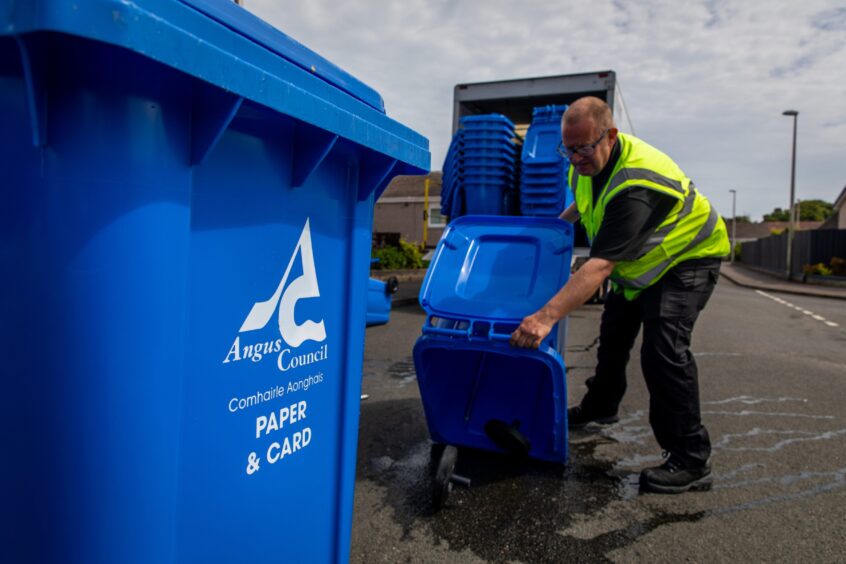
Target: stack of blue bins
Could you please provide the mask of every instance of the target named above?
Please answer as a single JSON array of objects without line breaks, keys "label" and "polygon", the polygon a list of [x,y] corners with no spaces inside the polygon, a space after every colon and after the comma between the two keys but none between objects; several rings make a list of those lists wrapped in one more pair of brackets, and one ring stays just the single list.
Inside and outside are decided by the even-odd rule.
[{"label": "stack of blue bins", "polygon": [[463,131],[463,173],[462,184],[466,214],[483,215],[507,215],[509,192],[515,191],[515,163],[518,153],[515,143],[515,125],[506,117],[500,114],[481,115],[466,116],[461,119]]},{"label": "stack of blue bins", "polygon": [[548,217],[557,217],[574,199],[568,184],[567,173],[569,166],[569,161],[557,152],[557,148],[561,140],[560,123],[563,112],[567,109],[566,105],[534,107],[532,123],[527,131],[521,154],[520,210],[522,215]]},{"label": "stack of blue bins", "polygon": [[443,169],[441,196],[441,214],[448,217],[459,217],[464,215],[463,174],[464,151],[463,130],[459,129],[453,136],[444,162]]},{"label": "stack of blue bins", "polygon": [[540,460],[564,463],[567,459],[567,398],[564,362],[559,350],[563,349],[563,338],[555,328],[537,349],[514,348],[507,342],[523,318],[543,306],[569,279],[573,237],[572,225],[553,218],[466,216],[452,221],[438,244],[418,297],[427,317],[413,353],[419,387],[431,438],[435,443],[502,452],[515,452],[501,434],[520,437],[521,454]]}]

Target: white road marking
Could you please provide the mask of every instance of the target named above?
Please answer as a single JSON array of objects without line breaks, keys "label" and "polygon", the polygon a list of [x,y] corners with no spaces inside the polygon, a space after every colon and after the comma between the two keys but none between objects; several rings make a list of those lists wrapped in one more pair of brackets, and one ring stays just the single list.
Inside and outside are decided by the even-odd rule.
[{"label": "white road marking", "polygon": [[810,311],[774,296],[760,290],[756,290],[756,293],[788,307],[792,308],[804,314],[809,316],[813,319],[822,322],[830,327],[839,327],[838,323],[827,320],[823,317]]}]

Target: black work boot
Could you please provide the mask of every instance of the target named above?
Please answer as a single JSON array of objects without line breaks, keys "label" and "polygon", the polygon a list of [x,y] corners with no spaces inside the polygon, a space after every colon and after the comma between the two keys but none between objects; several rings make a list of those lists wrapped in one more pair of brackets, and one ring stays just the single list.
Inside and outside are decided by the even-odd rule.
[{"label": "black work boot", "polygon": [[591,423],[595,423],[599,425],[608,425],[620,421],[616,413],[610,414],[599,414],[589,410],[585,410],[580,406],[576,406],[568,409],[567,414],[568,429],[580,429]]},{"label": "black work boot", "polygon": [[708,463],[698,467],[687,467],[677,458],[671,455],[661,466],[649,468],[642,471],[640,475],[640,488],[642,492],[649,492],[675,494],[691,490],[706,491],[711,489],[712,485],[711,469]]}]

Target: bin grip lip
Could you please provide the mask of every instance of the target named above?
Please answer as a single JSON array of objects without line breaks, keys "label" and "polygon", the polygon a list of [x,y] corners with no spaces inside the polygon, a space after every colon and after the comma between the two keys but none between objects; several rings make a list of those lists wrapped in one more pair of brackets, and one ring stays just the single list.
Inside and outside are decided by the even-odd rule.
[{"label": "bin grip lip", "polygon": [[559,351],[545,342],[540,345],[538,349],[515,347],[509,344],[510,335],[498,334],[490,334],[486,336],[470,335],[468,331],[464,329],[457,330],[428,326],[428,322],[423,328],[423,334],[418,340],[418,344],[427,342],[431,344],[437,342],[439,347],[447,344],[449,349],[474,350],[480,350],[503,353],[511,355],[526,356],[541,359],[546,363],[553,362],[563,367],[563,360]]}]

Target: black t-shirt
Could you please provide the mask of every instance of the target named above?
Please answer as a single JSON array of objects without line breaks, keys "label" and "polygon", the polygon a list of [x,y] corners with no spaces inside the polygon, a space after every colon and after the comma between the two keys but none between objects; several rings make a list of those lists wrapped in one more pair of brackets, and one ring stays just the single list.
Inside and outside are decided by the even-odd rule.
[{"label": "black t-shirt", "polygon": [[[635,260],[641,255],[643,246],[671,211],[677,201],[675,198],[645,187],[631,186],[616,195],[607,203],[602,222],[591,246],[590,257],[616,261],[624,261]],[[592,178],[594,202],[606,183],[621,154],[619,139],[613,148],[608,162],[599,174]]]}]

